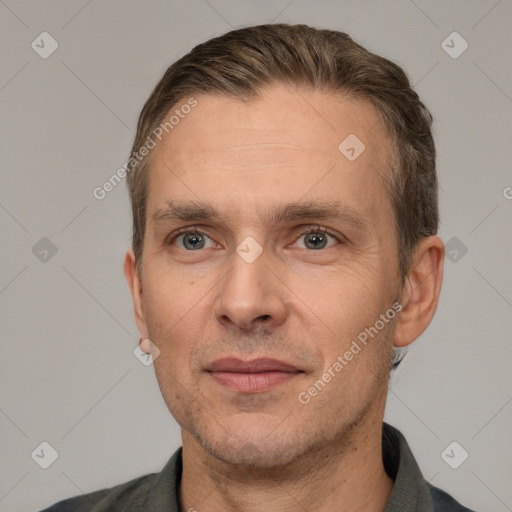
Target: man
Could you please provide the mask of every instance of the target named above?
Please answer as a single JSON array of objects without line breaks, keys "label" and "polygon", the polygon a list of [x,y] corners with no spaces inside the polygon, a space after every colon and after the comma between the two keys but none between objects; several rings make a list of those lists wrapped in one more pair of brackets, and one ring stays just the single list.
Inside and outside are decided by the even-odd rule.
[{"label": "man", "polygon": [[435,148],[430,129],[432,119],[399,66],[358,46],[347,34],[298,25],[266,25],[236,30],[200,45],[169,68],[143,108],[127,172],[133,215],[133,244],[125,259],[125,274],[131,290],[142,350],[152,354],[157,380],[167,406],[182,429],[182,445],[161,472],[56,504],[47,511],[298,511],[468,511],[453,498],[425,481],[402,433],[383,422],[390,368],[400,363],[396,351],[412,343],[429,325],[437,306],[442,281],[444,246],[437,234],[438,218]]}]

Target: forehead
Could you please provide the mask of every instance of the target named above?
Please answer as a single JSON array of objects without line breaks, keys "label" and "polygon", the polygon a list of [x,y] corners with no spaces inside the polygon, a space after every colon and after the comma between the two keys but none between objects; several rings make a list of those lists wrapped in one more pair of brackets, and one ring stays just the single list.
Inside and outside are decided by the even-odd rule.
[{"label": "forehead", "polygon": [[301,89],[292,89],[279,84],[265,88],[257,98],[247,101],[219,95],[196,95],[197,106],[181,119],[153,150],[149,189],[148,218],[172,199],[209,200],[216,206],[229,199],[231,205],[239,197],[249,209],[254,209],[267,199],[274,204],[283,203],[284,199],[296,201],[307,194],[308,201],[317,198],[356,204],[365,215],[381,209],[388,200],[383,181],[387,179],[387,169],[390,141],[384,124],[374,106],[366,100],[347,98],[341,95]]},{"label": "forehead", "polygon": [[386,129],[376,108],[367,100],[349,97],[340,94],[328,93],[308,89],[290,88],[280,84],[274,84],[263,89],[258,97],[245,101],[229,96],[203,94],[196,97],[198,105],[163,140],[162,149],[172,150],[175,160],[204,152],[236,149],[240,151],[263,151],[264,147],[250,147],[259,144],[279,144],[284,148],[287,144],[306,152],[332,152],[346,136],[353,134],[363,140],[367,151],[378,160],[385,155],[389,142]]}]

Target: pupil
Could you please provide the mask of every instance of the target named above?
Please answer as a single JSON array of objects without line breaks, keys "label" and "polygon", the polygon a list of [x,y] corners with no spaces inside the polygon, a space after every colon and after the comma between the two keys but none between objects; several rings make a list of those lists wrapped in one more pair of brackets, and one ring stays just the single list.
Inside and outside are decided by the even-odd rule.
[{"label": "pupil", "polygon": [[[325,243],[325,237],[321,234],[316,233],[312,233],[311,235],[307,237],[308,239],[308,241],[312,241],[314,239],[318,240],[323,238]],[[313,241],[313,246],[314,248],[318,248],[319,246],[314,242]],[[321,241],[320,244],[321,246]]]},{"label": "pupil", "polygon": [[196,234],[189,234],[185,236],[184,243],[187,241],[192,241],[192,247],[193,249],[197,249],[199,245],[195,244],[195,242],[201,242],[200,237],[201,239],[200,235]]}]

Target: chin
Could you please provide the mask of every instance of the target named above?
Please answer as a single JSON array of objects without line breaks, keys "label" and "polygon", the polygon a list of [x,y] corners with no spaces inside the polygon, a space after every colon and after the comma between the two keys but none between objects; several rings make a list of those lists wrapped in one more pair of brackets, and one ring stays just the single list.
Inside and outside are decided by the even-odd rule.
[{"label": "chin", "polygon": [[205,437],[194,436],[206,452],[212,456],[228,464],[257,468],[274,468],[280,466],[285,466],[293,462],[304,453],[296,436],[290,436],[283,433],[279,434],[275,431],[270,433],[260,430],[259,432],[244,431],[240,429],[238,436],[230,435],[225,431],[212,433]]},{"label": "chin", "polygon": [[273,468],[287,465],[293,461],[297,456],[297,454],[292,454],[285,446],[262,447],[248,441],[247,443],[237,446],[218,445],[205,447],[211,455],[224,462],[233,465],[244,466],[254,468]]}]

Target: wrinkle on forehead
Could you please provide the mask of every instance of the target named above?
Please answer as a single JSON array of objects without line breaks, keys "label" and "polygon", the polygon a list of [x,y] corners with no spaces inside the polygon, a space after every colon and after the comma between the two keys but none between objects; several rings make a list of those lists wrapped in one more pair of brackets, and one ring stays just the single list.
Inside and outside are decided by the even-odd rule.
[{"label": "wrinkle on forehead", "polygon": [[383,140],[388,138],[387,130],[378,111],[368,100],[353,98],[347,99],[343,94],[328,94],[313,90],[298,92],[280,84],[264,87],[261,95],[248,102],[222,95],[196,95],[198,105],[164,140],[164,145],[175,154],[196,152],[197,153],[238,149],[243,150],[244,146],[258,144],[275,144],[297,146],[305,150],[336,152],[339,143],[351,133],[355,133],[365,144],[370,152],[378,152],[387,141]]}]

